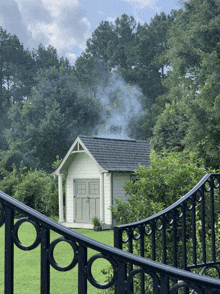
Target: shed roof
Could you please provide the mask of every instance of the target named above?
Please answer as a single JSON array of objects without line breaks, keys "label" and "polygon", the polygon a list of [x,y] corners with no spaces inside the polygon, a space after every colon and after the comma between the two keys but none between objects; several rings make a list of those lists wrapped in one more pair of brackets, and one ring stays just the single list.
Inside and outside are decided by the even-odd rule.
[{"label": "shed roof", "polygon": [[139,164],[149,167],[150,161],[149,163],[150,145],[144,140],[132,140],[114,139],[97,137],[89,136],[79,136],[79,137],[96,160],[103,169],[110,171],[133,171],[137,168]]},{"label": "shed roof", "polygon": [[[139,164],[143,166],[149,167],[150,163],[149,157],[150,153],[150,145],[144,140],[130,140],[105,138],[92,136],[79,135],[65,157],[60,166],[54,173],[55,174],[61,173],[65,171],[73,159],[77,152],[77,151],[74,152],[77,142],[81,144],[87,153],[89,153],[91,157],[95,159],[98,164],[103,170],[110,171],[122,171],[126,172],[133,171],[137,168]],[[84,152],[81,149],[80,152]]]}]

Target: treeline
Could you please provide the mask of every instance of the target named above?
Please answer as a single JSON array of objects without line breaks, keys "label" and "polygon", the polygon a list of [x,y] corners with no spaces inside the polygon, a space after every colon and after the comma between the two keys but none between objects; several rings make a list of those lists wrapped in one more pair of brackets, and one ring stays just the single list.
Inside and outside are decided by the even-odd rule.
[{"label": "treeline", "polygon": [[127,129],[130,137],[138,139],[147,139],[156,150],[166,149],[170,150],[177,146],[181,150],[194,151],[198,157],[203,159],[206,167],[219,168],[220,146],[220,4],[218,0],[191,0],[184,3],[182,9],[165,14],[156,15],[150,22],[142,25],[136,22],[132,16],[123,15],[113,23],[106,21],[101,22],[88,41],[85,50],[72,67],[67,59],[59,58],[56,49],[51,46],[45,48],[41,45],[35,50],[24,49],[18,38],[1,28],[0,59],[0,178],[13,170],[13,165],[17,168],[24,166],[30,169],[42,169],[48,172],[52,172],[52,164],[58,155],[62,159],[78,134],[95,134],[100,126],[106,125],[119,100],[120,88],[109,92],[111,105],[105,108],[99,98],[100,89],[111,88],[112,76],[117,74],[130,86],[138,86],[142,94],[140,100],[142,111],[130,120]]}]

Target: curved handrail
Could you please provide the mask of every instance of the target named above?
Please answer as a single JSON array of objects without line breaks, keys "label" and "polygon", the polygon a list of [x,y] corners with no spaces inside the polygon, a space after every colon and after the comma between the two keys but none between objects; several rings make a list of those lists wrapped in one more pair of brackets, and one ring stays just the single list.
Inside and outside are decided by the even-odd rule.
[{"label": "curved handrail", "polygon": [[140,221],[134,222],[132,223],[115,226],[115,227],[119,228],[123,228],[122,229],[126,227],[127,228],[136,226],[151,221],[164,215],[173,209],[176,208],[185,201],[193,195],[198,189],[202,187],[203,183],[204,185],[208,179],[211,175],[216,176],[214,175],[219,176],[219,174],[215,173],[208,173],[186,194],[178,200],[168,207],[158,213],[155,214],[151,216]]},{"label": "curved handrail", "polygon": [[[220,292],[220,281],[216,279],[195,274],[144,258],[104,244],[82,235],[70,229],[63,226],[31,208],[21,203],[15,199],[0,191],[0,226],[5,225],[5,242],[6,247],[5,258],[5,275],[6,279],[5,284],[5,293],[13,293],[13,287],[9,285],[13,282],[13,263],[10,262],[13,257],[13,249],[9,249],[16,244],[15,239],[14,211],[20,212],[40,228],[40,239],[39,244],[41,244],[41,264],[42,268],[41,275],[41,293],[50,293],[48,280],[49,276],[49,271],[45,265],[53,265],[48,257],[51,247],[50,241],[46,237],[49,229],[63,236],[66,241],[72,242],[77,250],[73,253],[77,255],[76,263],[79,267],[78,293],[87,294],[87,279],[95,287],[101,289],[105,289],[115,284],[117,285],[116,289],[117,293],[123,294],[128,289],[130,281],[135,275],[135,270],[126,274],[127,265],[130,264],[137,270],[138,268],[145,273],[153,276],[154,284],[154,293],[158,293],[159,290],[164,293],[168,293],[169,284],[168,277],[175,279],[178,287],[178,279],[183,281],[194,289],[206,289],[207,293],[213,293],[213,288]],[[91,272],[88,270],[89,264],[91,270],[92,257],[87,261],[87,248],[93,249],[101,253],[99,257],[108,259],[113,266],[114,272],[112,280],[114,282],[101,285],[93,279]]]}]

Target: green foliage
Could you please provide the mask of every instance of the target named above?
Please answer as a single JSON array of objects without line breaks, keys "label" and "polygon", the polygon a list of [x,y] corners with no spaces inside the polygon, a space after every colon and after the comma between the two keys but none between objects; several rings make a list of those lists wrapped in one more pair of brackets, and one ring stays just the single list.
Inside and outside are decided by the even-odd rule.
[{"label": "green foliage", "polygon": [[19,155],[17,165],[22,164],[29,167],[47,170],[48,172],[52,171],[51,166],[57,155],[64,157],[68,149],[76,137],[79,133],[90,134],[99,121],[100,111],[100,107],[97,100],[90,94],[85,92],[78,87],[76,79],[72,73],[67,70],[51,68],[51,70],[43,71],[38,75],[37,82],[37,86],[33,90],[30,99],[24,102],[21,109],[17,104],[11,108],[9,114],[11,122],[11,128],[6,131],[6,137],[11,147],[8,151],[13,150]]},{"label": "green foliage", "polygon": [[92,220],[92,224],[95,226],[101,226],[102,224],[98,217],[94,217]]},{"label": "green foliage", "polygon": [[27,171],[27,168],[22,166],[22,167],[17,168],[16,165],[12,165],[12,171],[10,172],[3,168],[1,170],[1,174],[0,172],[1,177],[0,184],[0,190],[7,194],[11,196],[14,194],[14,187],[15,187],[21,183]]},{"label": "green foliage", "polygon": [[219,103],[220,84],[219,80],[220,66],[220,6],[218,0],[191,0],[183,2],[182,8],[167,15],[162,12],[154,17],[149,23],[140,24],[131,16],[124,14],[113,22],[104,21],[94,30],[85,50],[72,67],[66,59],[58,58],[57,50],[50,45],[46,48],[41,44],[33,51],[25,50],[17,37],[9,34],[1,26],[0,87],[0,169],[12,170],[12,165],[44,169],[51,172],[51,165],[57,155],[63,158],[67,150],[77,135],[95,133],[98,124],[104,125],[108,118],[108,114],[114,110],[116,100],[112,99],[106,109],[100,107],[100,89],[109,88],[111,79],[115,73],[124,79],[129,86],[136,85],[142,92],[141,99],[142,111],[130,120],[128,127],[129,136],[138,139],[149,139],[155,149],[161,150],[166,149],[170,150],[176,146],[186,150],[195,152],[197,158],[203,158],[206,167],[219,168],[220,146],[219,132],[220,128]]},{"label": "green foliage", "polygon": [[[203,165],[201,160],[196,159],[195,153],[183,151],[181,152],[177,150],[168,151],[167,149],[157,154],[153,149],[150,156],[151,164],[149,168],[139,166],[135,174],[137,180],[125,184],[125,189],[129,197],[127,201],[116,199],[116,205],[111,208],[118,224],[130,223],[142,220],[159,212],[172,204],[190,191],[207,172]],[[197,253],[197,263],[203,263],[202,235],[201,232],[201,203],[198,202],[196,209],[196,223],[197,229],[196,233],[197,245],[196,249]],[[192,218],[191,211],[186,212],[187,225],[186,232],[187,240],[186,244],[187,248],[187,259],[189,264],[193,264],[192,253]],[[167,264],[173,266],[173,241],[172,224],[167,223],[166,232],[166,242]],[[210,226],[210,218],[211,214],[210,209],[206,209],[206,229],[205,227],[207,242],[207,260],[212,260],[212,242]],[[178,254],[177,267],[182,268],[183,245],[181,240],[182,230],[182,220],[180,217],[176,222],[178,238],[177,250]],[[156,250],[156,255],[155,257],[157,262],[163,262],[162,234],[162,230],[155,230]],[[152,235],[147,236],[147,232],[152,230],[150,225],[145,227],[144,256],[149,259],[152,259]],[[216,248],[220,247],[219,230],[220,221],[219,218],[219,212],[215,210],[216,226],[215,224],[216,242]],[[151,293],[153,284],[150,276],[145,274],[145,289],[146,293]],[[140,288],[140,276],[136,275],[134,282],[134,292],[139,294]],[[140,242],[133,240],[132,242],[134,254],[140,255]],[[207,207],[210,207],[210,197],[209,192],[205,195]],[[216,277],[216,272],[213,270],[206,270],[212,276]],[[123,245],[123,249],[127,251],[129,245],[128,242]],[[138,229],[133,231],[137,238],[139,234]],[[106,273],[107,277],[111,277],[111,269]],[[126,231],[124,231],[123,240],[127,239]],[[216,189],[216,196],[218,202],[218,190]],[[160,225],[158,220],[157,226],[159,229]]]},{"label": "green foliage", "polygon": [[203,166],[201,160],[195,160],[195,154],[191,152],[177,152],[178,149],[171,151],[164,150],[158,154],[152,149],[150,156],[150,167],[139,166],[135,173],[137,180],[133,182],[129,182],[125,184],[125,190],[129,197],[127,201],[123,201],[119,199],[115,200],[116,205],[111,208],[113,212],[115,220],[120,224],[138,221],[148,217],[156,213],[169,206],[179,199],[192,189],[197,183],[207,172]]},{"label": "green foliage", "polygon": [[48,216],[53,215],[57,215],[58,211],[58,196],[57,179],[48,174],[44,171],[32,170],[27,171],[27,167],[20,167],[18,170],[14,165],[13,171],[7,174],[0,182],[0,190],[11,196],[34,209]]},{"label": "green foliage", "polygon": [[56,160],[52,165],[53,170],[56,170],[59,166],[62,161],[63,160],[59,158],[59,155],[57,155],[56,158]]},{"label": "green foliage", "polygon": [[[219,1],[197,0],[184,1],[184,8],[175,13],[175,18],[167,33],[167,49],[164,56],[168,61],[170,67],[164,85],[167,89],[166,93],[157,97],[157,103],[161,105],[164,109],[158,117],[153,128],[152,142],[155,147],[161,150],[164,148],[171,148],[176,145],[189,151],[195,152],[197,158],[203,158],[206,167],[219,168],[219,159],[220,154],[219,143],[219,134],[220,124],[218,106],[218,100],[220,89],[219,77],[220,67],[219,48],[220,36],[219,32],[220,20],[220,8]],[[172,105],[166,106],[167,102]]]},{"label": "green foliage", "polygon": [[174,101],[173,99],[172,104],[166,103],[164,111],[158,116],[156,123],[153,129],[153,135],[151,141],[155,149],[160,150],[164,148],[171,150],[173,148],[177,146],[182,150],[184,147],[184,140],[186,132],[188,125],[188,114],[186,110],[188,107],[184,101]]}]

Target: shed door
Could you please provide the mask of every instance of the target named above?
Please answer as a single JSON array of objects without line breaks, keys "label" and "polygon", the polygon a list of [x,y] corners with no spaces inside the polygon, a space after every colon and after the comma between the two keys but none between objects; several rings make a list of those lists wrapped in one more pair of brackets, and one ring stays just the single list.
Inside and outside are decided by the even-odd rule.
[{"label": "shed door", "polygon": [[74,181],[75,183],[75,217],[76,215],[75,221],[80,223],[84,223],[91,224],[92,220],[92,218],[96,216],[100,218],[100,182],[101,181],[92,179],[90,180],[78,179]]}]

